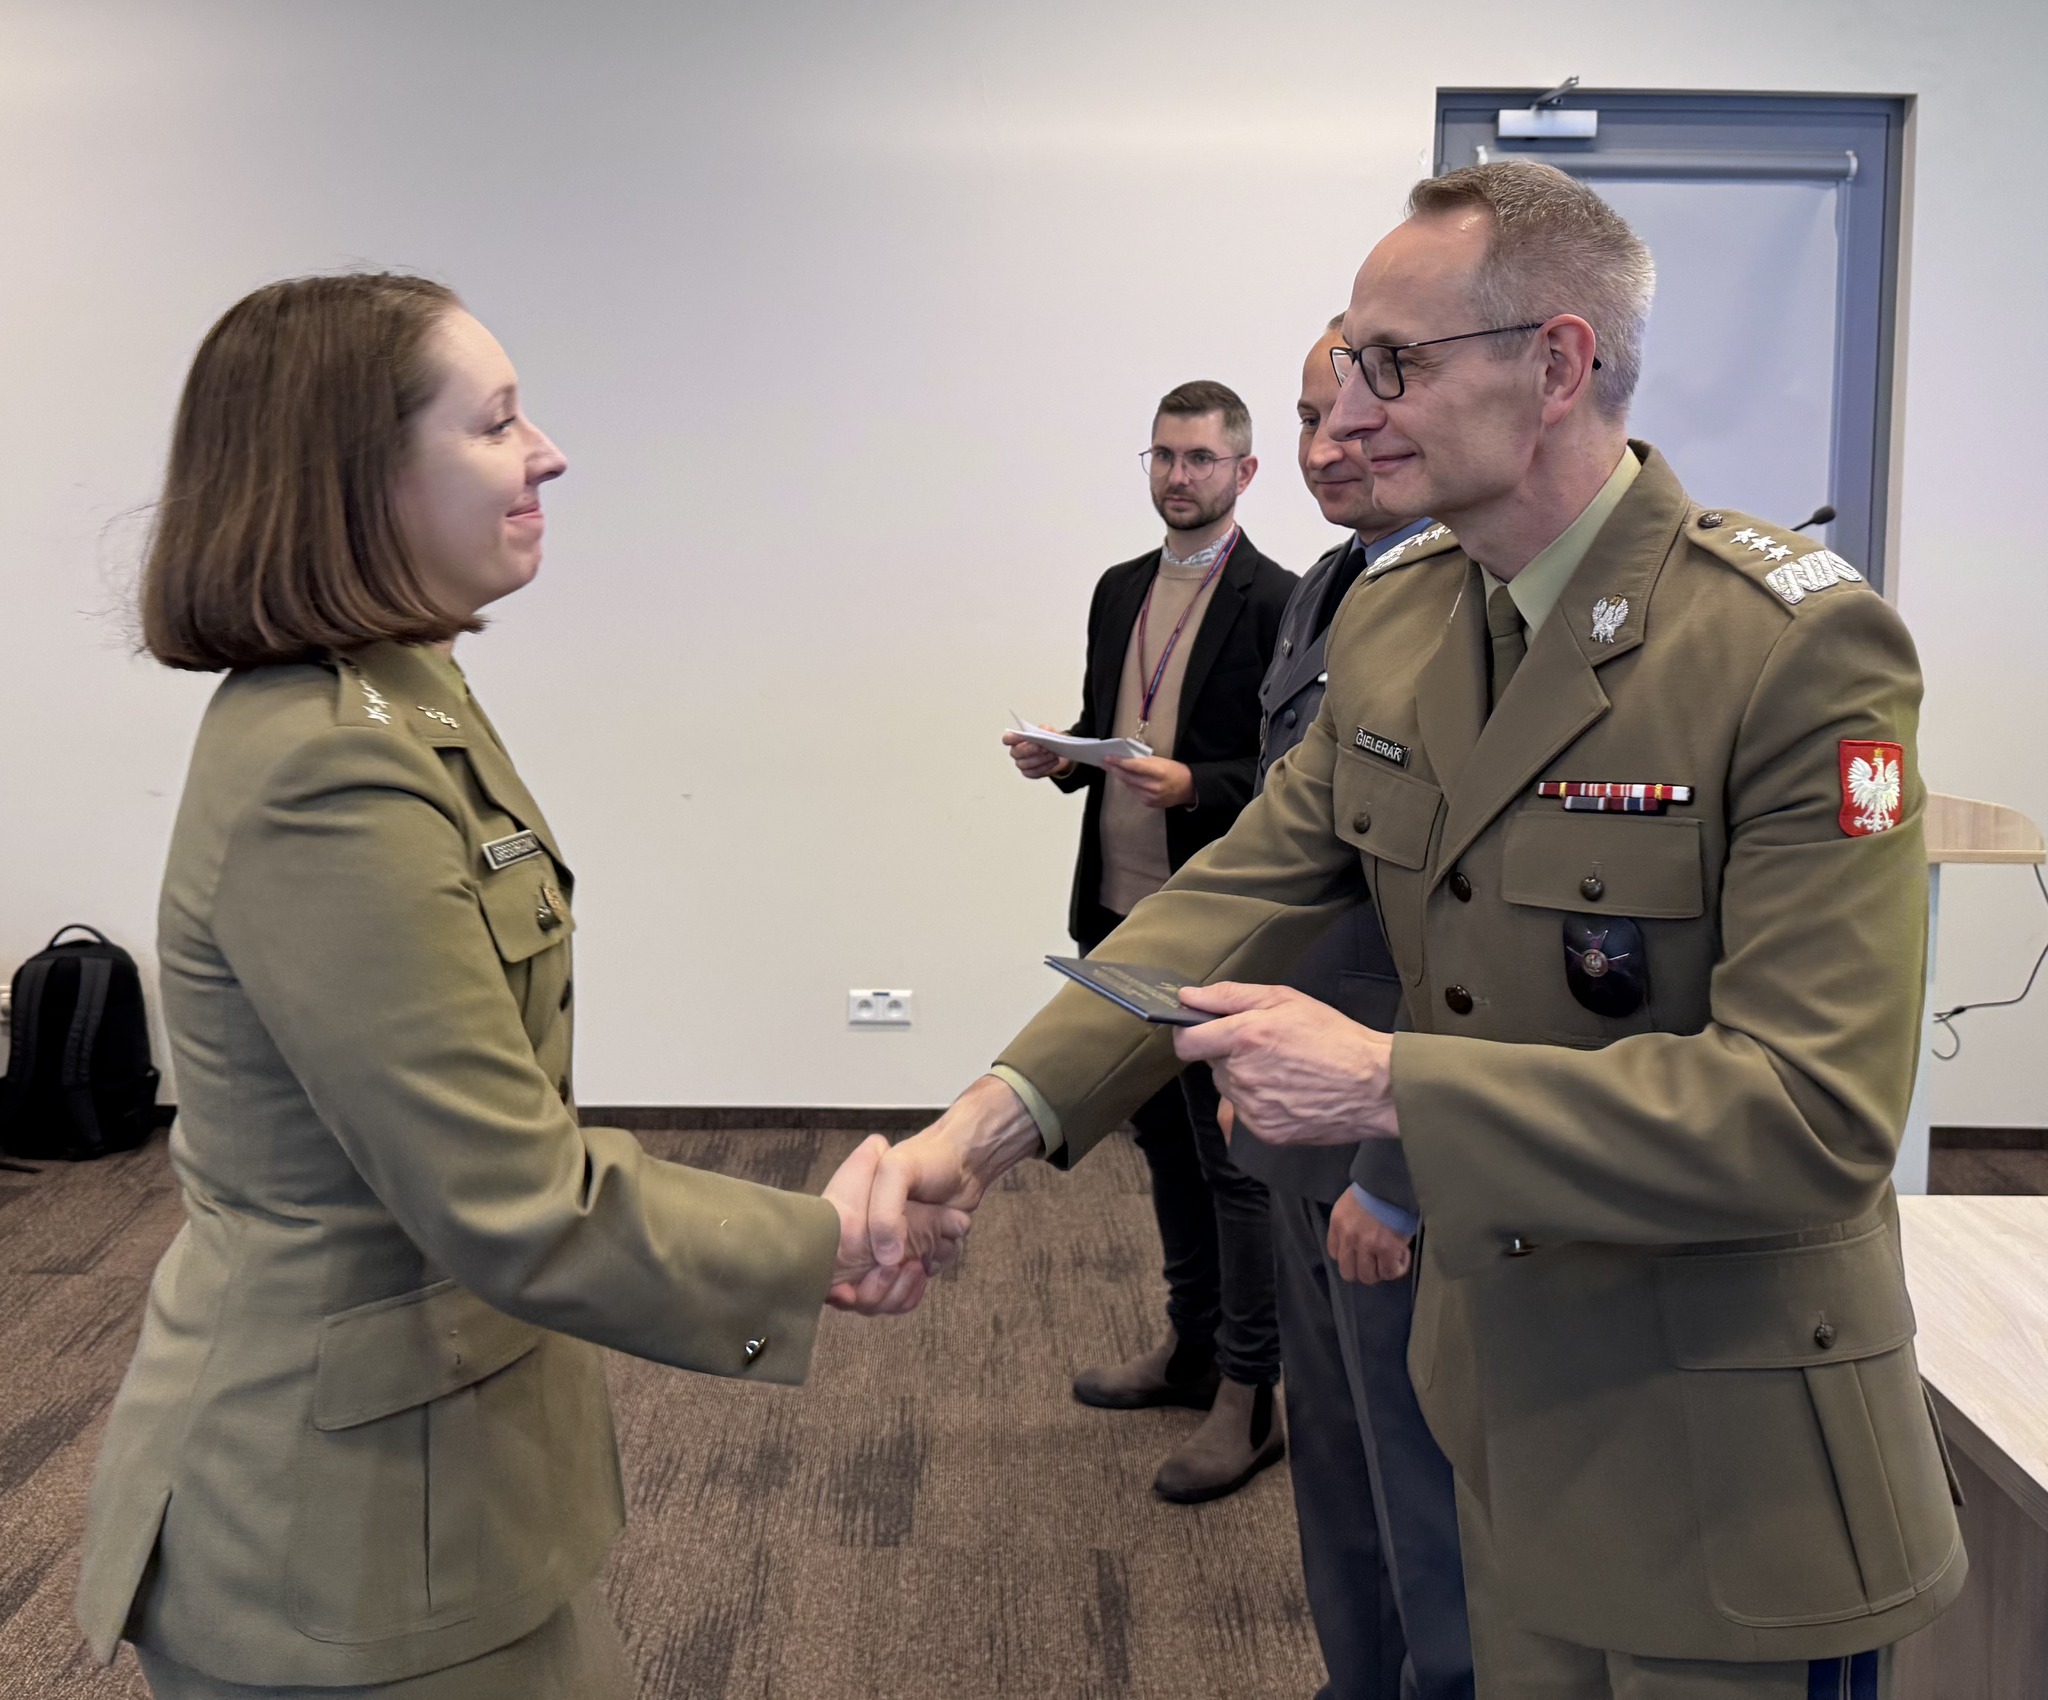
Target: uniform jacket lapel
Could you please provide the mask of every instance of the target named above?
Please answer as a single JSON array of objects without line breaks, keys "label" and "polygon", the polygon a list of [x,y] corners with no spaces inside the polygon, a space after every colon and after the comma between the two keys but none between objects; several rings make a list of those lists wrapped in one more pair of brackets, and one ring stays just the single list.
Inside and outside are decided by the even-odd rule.
[{"label": "uniform jacket lapel", "polygon": [[1327,630],[1296,649],[1269,675],[1261,691],[1262,703],[1273,708],[1289,702],[1326,672]]},{"label": "uniform jacket lapel", "polygon": [[[1530,635],[1528,652],[1497,711],[1487,718],[1455,782],[1446,779],[1448,814],[1433,878],[1440,880],[1478,837],[1560,753],[1607,713],[1610,703],[1596,670],[1641,644],[1656,578],[1677,538],[1687,509],[1687,496],[1663,460],[1644,445],[1634,445],[1646,457],[1642,472],[1596,538],[1542,627]],[[1451,627],[1468,633],[1458,672],[1463,695],[1453,700],[1448,668],[1443,690],[1445,713],[1475,700],[1484,713],[1486,680],[1484,599],[1475,567],[1460,610]],[[1591,609],[1602,597],[1626,600],[1627,612],[1610,642],[1596,642],[1591,635]],[[1583,777],[1628,779],[1633,775],[1592,774]],[[1476,695],[1466,681],[1477,678]],[[1426,676],[1419,690],[1432,688]]]},{"label": "uniform jacket lapel", "polygon": [[393,716],[431,747],[464,749],[476,781],[491,801],[523,829],[533,830],[563,873],[568,870],[541,810],[520,779],[496,732],[471,694],[454,689],[443,671],[412,647],[379,642],[344,658],[344,664],[356,670],[382,693]]},{"label": "uniform jacket lapel", "polygon": [[1478,566],[1468,564],[1465,582],[1444,629],[1438,648],[1419,674],[1415,691],[1418,732],[1438,782],[1447,794],[1453,793],[1480,737],[1486,717],[1487,669],[1487,634],[1482,580]]},{"label": "uniform jacket lapel", "polygon": [[1315,636],[1315,619],[1331,575],[1353,545],[1346,543],[1328,552],[1308,570],[1293,593],[1280,629],[1279,650],[1261,686],[1260,701],[1269,712],[1290,701],[1325,670],[1327,630]]},{"label": "uniform jacket lapel", "polygon": [[534,831],[565,878],[570,871],[542,811],[524,785],[495,732],[471,698],[468,707],[481,725],[481,735],[469,741],[470,763],[480,785],[493,802],[522,827]]}]

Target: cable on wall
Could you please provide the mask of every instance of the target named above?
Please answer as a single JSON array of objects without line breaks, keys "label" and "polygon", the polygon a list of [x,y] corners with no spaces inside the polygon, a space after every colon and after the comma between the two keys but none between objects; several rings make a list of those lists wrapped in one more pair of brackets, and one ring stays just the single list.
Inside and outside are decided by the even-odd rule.
[{"label": "cable on wall", "polygon": [[[2012,1006],[2024,1001],[2031,992],[2044,963],[2048,961],[2048,944],[2044,944],[2021,992],[2014,997],[1960,1004],[1948,1010],[1934,1013],[1929,1019],[1947,1030],[1954,1043],[1953,1048],[1945,1052],[1936,1049],[1932,1054],[1940,1061],[1954,1060],[1962,1048],[1962,1037],[1953,1024],[1956,1017],[1977,1009]],[[2041,866],[2035,863],[2032,872],[2046,904],[2048,902],[2048,881],[2044,881]]]}]

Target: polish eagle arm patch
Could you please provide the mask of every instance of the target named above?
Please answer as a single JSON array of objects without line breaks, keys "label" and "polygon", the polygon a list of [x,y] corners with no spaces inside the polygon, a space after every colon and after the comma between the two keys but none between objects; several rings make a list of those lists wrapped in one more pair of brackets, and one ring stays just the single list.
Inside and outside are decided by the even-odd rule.
[{"label": "polish eagle arm patch", "polygon": [[1868,836],[1892,830],[1900,822],[1904,799],[1904,751],[1901,743],[1880,741],[1841,740],[1837,749],[1841,788],[1841,806],[1838,817],[1842,831],[1849,836]]}]

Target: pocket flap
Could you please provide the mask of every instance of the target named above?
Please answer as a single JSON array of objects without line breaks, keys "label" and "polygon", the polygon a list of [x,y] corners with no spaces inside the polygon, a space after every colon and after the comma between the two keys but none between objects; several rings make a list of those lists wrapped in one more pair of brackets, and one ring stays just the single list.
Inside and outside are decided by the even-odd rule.
[{"label": "pocket flap", "polygon": [[1795,1367],[1868,1357],[1899,1348],[1913,1337],[1915,1326],[1895,1234],[1881,1223],[1851,1239],[1765,1250],[1669,1255],[1655,1260],[1655,1276],[1660,1310],[1672,1363],[1682,1369],[1759,1369]]},{"label": "pocket flap", "polygon": [[314,1427],[323,1431],[345,1429],[421,1405],[493,1375],[535,1349],[545,1332],[497,1311],[450,1279],[423,1289],[340,1312],[325,1319],[318,1350],[314,1398]]},{"label": "pocket flap", "polygon": [[[1591,911],[1651,919],[1692,919],[1704,913],[1700,822],[1695,818],[1616,814],[1572,814],[1532,808],[1519,814],[1509,823],[1504,852],[1503,895],[1511,903],[1579,912]],[[1585,897],[1584,881],[1597,877],[1605,891],[1596,905]]]},{"label": "pocket flap", "polygon": [[501,958],[508,963],[523,961],[568,938],[574,931],[574,920],[563,890],[563,883],[550,859],[544,855],[518,862],[502,870],[481,875],[481,906]]},{"label": "pocket flap", "polygon": [[1340,748],[1332,781],[1333,825],[1337,836],[1369,855],[1413,871],[1424,867],[1442,800],[1440,789],[1387,764]]}]

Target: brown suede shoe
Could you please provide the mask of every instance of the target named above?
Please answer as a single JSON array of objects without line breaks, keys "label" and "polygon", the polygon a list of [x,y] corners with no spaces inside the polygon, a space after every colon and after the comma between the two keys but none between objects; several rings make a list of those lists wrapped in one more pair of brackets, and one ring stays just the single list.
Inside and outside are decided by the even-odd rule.
[{"label": "brown suede shoe", "polygon": [[1272,1387],[1255,1387],[1225,1378],[1221,1380],[1211,1412],[1188,1440],[1164,1462],[1155,1480],[1154,1492],[1172,1503],[1193,1504],[1224,1497],[1244,1486],[1254,1475],[1283,1458],[1285,1447]]},{"label": "brown suede shoe", "polygon": [[1122,1409],[1177,1406],[1206,1411],[1213,1403],[1219,1383],[1212,1345],[1182,1345],[1170,1330],[1162,1344],[1119,1365],[1086,1369],[1073,1380],[1073,1395],[1078,1402],[1101,1408]]}]

